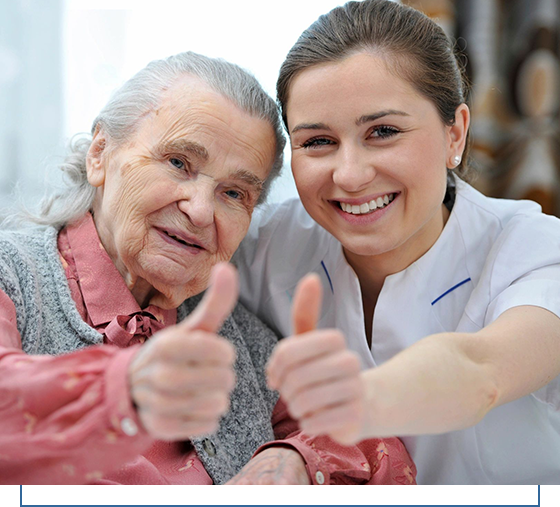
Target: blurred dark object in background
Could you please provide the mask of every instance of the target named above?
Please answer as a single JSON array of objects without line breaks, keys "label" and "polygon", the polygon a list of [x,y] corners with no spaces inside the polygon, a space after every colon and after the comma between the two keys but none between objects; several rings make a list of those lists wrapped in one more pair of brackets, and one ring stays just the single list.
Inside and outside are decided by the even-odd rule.
[{"label": "blurred dark object in background", "polygon": [[560,128],[559,115],[560,91],[560,0],[405,0],[401,2],[424,12],[440,24],[447,34],[457,41],[457,50],[466,57],[466,70],[471,86],[470,105],[472,113],[472,142],[470,163],[479,173],[473,185],[489,196],[534,200],[541,204],[545,213],[560,216]]}]

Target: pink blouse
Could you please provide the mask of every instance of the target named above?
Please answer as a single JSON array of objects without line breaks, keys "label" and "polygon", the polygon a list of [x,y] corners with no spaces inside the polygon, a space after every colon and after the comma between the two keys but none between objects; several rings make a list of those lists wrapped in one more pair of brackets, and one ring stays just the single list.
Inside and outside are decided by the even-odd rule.
[{"label": "pink blouse", "polygon": [[[166,442],[153,440],[143,428],[132,405],[127,377],[129,363],[143,341],[159,329],[176,323],[176,310],[168,311],[152,306],[140,308],[99,240],[92,217],[88,213],[83,219],[63,229],[59,235],[58,246],[73,300],[83,320],[104,335],[104,345],[91,347],[61,356],[31,356],[23,353],[14,304],[0,289],[0,484],[213,484],[190,442]],[[396,438],[367,440],[354,447],[342,447],[326,437],[309,437],[301,433],[280,401],[273,413],[273,425],[278,441],[268,443],[259,450],[275,445],[293,447],[302,455],[313,484],[415,484],[416,469],[402,443]]]}]

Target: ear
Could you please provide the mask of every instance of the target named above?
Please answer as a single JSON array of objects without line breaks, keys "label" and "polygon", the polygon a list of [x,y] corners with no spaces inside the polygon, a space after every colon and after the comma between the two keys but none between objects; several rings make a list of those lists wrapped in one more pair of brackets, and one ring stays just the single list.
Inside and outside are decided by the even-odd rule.
[{"label": "ear", "polygon": [[98,125],[95,130],[91,144],[86,157],[87,180],[94,187],[99,187],[103,185],[105,180],[106,167],[107,163],[106,149],[107,143],[107,138],[102,128]]},{"label": "ear", "polygon": [[455,115],[455,122],[453,126],[448,127],[448,136],[447,167],[452,169],[459,165],[465,148],[468,130],[470,123],[470,112],[468,106],[463,103],[456,108]]}]

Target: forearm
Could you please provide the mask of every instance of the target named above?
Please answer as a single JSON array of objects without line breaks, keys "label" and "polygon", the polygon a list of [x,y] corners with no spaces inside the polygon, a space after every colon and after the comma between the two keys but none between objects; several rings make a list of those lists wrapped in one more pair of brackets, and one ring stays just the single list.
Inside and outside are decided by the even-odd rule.
[{"label": "forearm", "polygon": [[448,333],[429,336],[403,351],[382,366],[362,373],[367,398],[366,403],[367,411],[366,436],[433,434],[461,429],[477,424],[492,408],[530,394],[547,384],[560,374],[560,321],[556,315],[542,308],[530,306],[519,306],[507,310],[492,323],[475,334]]},{"label": "forearm", "polygon": [[431,434],[457,430],[477,424],[496,403],[498,398],[498,387],[492,369],[488,363],[479,360],[470,353],[471,347],[469,343],[473,335],[454,333],[446,333],[427,337],[400,353],[380,367],[363,372],[362,377],[365,387],[367,420],[365,437],[400,435]]},{"label": "forearm", "polygon": [[[58,357],[30,356],[14,350],[0,348],[0,419],[2,423],[0,433],[0,482],[18,484],[83,484],[98,479],[105,473],[115,469],[138,456],[152,441],[140,427],[127,396],[126,371],[122,372],[133,350],[122,351],[109,347],[97,347]],[[138,433],[131,431],[136,425]]]}]

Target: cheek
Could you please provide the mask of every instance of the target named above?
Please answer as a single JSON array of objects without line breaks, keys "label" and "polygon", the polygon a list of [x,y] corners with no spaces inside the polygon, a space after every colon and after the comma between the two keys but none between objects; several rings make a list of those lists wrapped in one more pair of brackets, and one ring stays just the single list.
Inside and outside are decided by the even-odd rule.
[{"label": "cheek", "polygon": [[306,157],[298,157],[297,155],[292,157],[292,171],[298,192],[303,202],[310,202],[316,199],[319,188],[326,183],[329,176],[329,173],[322,163],[317,160],[315,161]]},{"label": "cheek", "polygon": [[233,211],[229,210],[225,212],[220,212],[220,216],[216,217],[216,222],[218,245],[218,253],[220,260],[229,261],[235,251],[247,233],[250,224],[251,214],[244,210],[239,210]]}]

